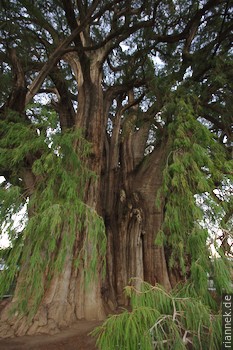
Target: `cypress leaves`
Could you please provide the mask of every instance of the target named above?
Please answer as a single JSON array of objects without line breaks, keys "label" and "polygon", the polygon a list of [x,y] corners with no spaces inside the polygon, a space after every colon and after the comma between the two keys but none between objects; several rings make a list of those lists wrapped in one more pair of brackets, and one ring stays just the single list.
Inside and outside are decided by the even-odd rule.
[{"label": "cypress leaves", "polygon": [[201,348],[204,350],[211,349],[216,350],[220,348],[221,338],[220,316],[217,314],[211,314],[210,309],[197,298],[194,298],[189,295],[189,287],[182,290],[175,289],[172,293],[167,293],[160,285],[152,286],[142,281],[140,291],[131,286],[124,289],[131,300],[132,311],[125,311],[119,315],[115,315],[110,317],[99,327],[95,329],[92,335],[97,337],[97,344],[101,350],[123,349],[128,350],[178,349],[186,349],[190,348],[199,350]]},{"label": "cypress leaves", "polygon": [[[11,160],[14,166],[21,166],[30,151],[32,155],[39,152],[43,149],[43,154],[33,162],[32,172],[35,179],[34,187],[31,194],[23,194],[20,187],[7,184],[5,180],[1,185],[1,223],[7,222],[8,234],[12,229],[15,216],[27,202],[27,225],[20,232],[16,231],[10,235],[12,239],[12,246],[5,258],[6,269],[0,276],[0,295],[4,294],[9,288],[17,274],[19,266],[24,266],[24,270],[21,274],[24,278],[24,283],[19,283],[18,303],[16,307],[24,313],[30,313],[31,317],[35,314],[41,300],[53,276],[61,271],[68,255],[74,260],[74,266],[78,267],[80,260],[85,259],[88,248],[88,241],[92,242],[93,251],[91,260],[86,267],[86,281],[91,280],[95,275],[98,260],[101,255],[104,263],[104,257],[106,245],[105,228],[102,220],[95,210],[87,206],[84,202],[85,187],[89,179],[95,179],[95,174],[87,168],[84,161],[90,152],[90,145],[84,139],[80,130],[68,130],[62,135],[58,129],[50,133],[46,141],[41,133],[36,133],[37,124],[30,126],[20,123],[9,125],[4,129],[5,134],[0,143],[2,150],[0,160],[2,164]],[[74,254],[74,244],[80,236],[85,238],[80,239],[79,255]],[[35,142],[31,142],[32,134]],[[47,123],[44,130],[48,130]],[[7,148],[10,143],[11,149]]]}]

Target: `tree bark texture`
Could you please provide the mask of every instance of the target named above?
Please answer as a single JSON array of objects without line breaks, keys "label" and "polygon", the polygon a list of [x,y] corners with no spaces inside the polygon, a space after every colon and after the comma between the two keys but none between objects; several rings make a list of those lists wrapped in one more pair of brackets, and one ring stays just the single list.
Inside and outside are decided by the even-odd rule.
[{"label": "tree bark texture", "polygon": [[[9,318],[8,308],[3,311],[1,318],[0,335],[4,337],[40,333],[56,333],[61,328],[69,325],[76,320],[81,318],[103,320],[109,312],[113,312],[120,306],[128,306],[128,301],[124,295],[124,287],[129,283],[130,279],[135,277],[153,284],[160,283],[167,289],[171,288],[164,251],[164,247],[155,246],[155,238],[163,221],[163,204],[158,209],[155,204],[157,194],[162,182],[162,174],[167,158],[167,147],[165,139],[155,148],[153,152],[145,157],[145,150],[150,124],[146,122],[140,129],[135,129],[134,117],[134,111],[127,117],[122,125],[120,111],[115,117],[111,136],[106,133],[111,97],[103,89],[101,85],[102,79],[101,65],[103,58],[103,53],[99,51],[86,57],[82,65],[75,53],[67,54],[65,58],[70,65],[77,80],[78,90],[78,111],[75,118],[71,112],[69,102],[66,109],[64,104],[60,110],[60,118],[64,129],[75,120],[75,126],[84,130],[86,139],[92,143],[91,153],[86,165],[97,174],[97,179],[90,179],[86,186],[85,197],[85,203],[103,217],[105,223],[107,239],[106,266],[106,276],[102,277],[103,267],[100,260],[96,273],[96,278],[91,280],[90,284],[85,283],[85,271],[88,263],[92,257],[93,246],[90,240],[87,245],[87,262],[82,262],[77,270],[74,266],[73,262],[88,232],[78,233],[74,246],[67,255],[62,272],[54,275],[35,316],[31,321],[25,316],[20,316],[17,312]],[[35,177],[28,169],[22,176],[29,195],[33,193]],[[12,304],[18,299],[17,292],[19,285],[24,282],[24,272],[19,273],[18,284]]]}]

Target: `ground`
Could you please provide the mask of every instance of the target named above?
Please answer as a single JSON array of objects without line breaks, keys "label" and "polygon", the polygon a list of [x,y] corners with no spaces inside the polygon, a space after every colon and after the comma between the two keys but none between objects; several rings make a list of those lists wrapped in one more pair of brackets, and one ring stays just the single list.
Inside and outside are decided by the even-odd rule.
[{"label": "ground", "polygon": [[[100,324],[101,322],[80,320],[71,327],[55,335],[46,335],[26,336],[14,338],[0,339],[0,350],[98,350],[95,346],[95,339],[89,335],[92,330]],[[3,307],[6,303],[0,302],[0,312]]]},{"label": "ground", "polygon": [[50,336],[48,335],[26,336],[21,337],[4,339],[0,339],[0,349],[3,350],[98,350],[95,346],[95,339],[88,334],[96,327],[101,323],[96,322],[84,321],[79,321],[71,327],[67,329],[62,331],[58,334]]}]

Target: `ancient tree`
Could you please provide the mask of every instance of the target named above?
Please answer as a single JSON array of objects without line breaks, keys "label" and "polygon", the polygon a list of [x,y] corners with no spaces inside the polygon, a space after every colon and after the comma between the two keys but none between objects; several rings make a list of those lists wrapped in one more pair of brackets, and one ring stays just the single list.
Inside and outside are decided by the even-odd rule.
[{"label": "ancient tree", "polygon": [[[232,174],[231,158],[232,84],[232,14],[231,1],[212,0],[206,1],[53,0],[45,1],[2,1],[1,46],[0,175],[4,177],[1,187],[1,219],[8,229],[12,246],[6,253],[7,269],[1,275],[5,282],[0,285],[7,289],[16,277],[17,283],[12,302],[2,316],[1,335],[19,335],[40,332],[52,332],[81,318],[92,319],[104,319],[105,315],[130,302],[123,291],[131,278],[139,278],[133,282],[140,289],[140,279],[154,285],[159,282],[168,292],[180,283],[191,283],[194,292],[208,303],[212,297],[207,290],[207,272],[213,276],[219,294],[222,288],[228,288],[229,278],[227,272],[220,276],[219,271],[226,271],[224,258],[229,247],[226,235],[220,248],[221,262],[216,264],[210,257],[208,231],[200,225],[204,217],[217,210],[222,225],[227,235],[230,221],[230,202],[212,192],[219,187],[225,199]],[[21,228],[14,227],[15,216],[26,204],[26,214]],[[203,205],[199,206],[197,198],[202,199]]]}]

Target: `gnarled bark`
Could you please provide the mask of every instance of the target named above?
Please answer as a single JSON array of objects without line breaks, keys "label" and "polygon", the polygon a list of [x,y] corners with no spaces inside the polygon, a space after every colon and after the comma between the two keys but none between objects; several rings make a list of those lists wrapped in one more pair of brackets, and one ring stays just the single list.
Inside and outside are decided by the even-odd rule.
[{"label": "gnarled bark", "polygon": [[[171,285],[169,280],[165,256],[163,247],[155,247],[155,237],[160,228],[163,221],[163,206],[156,208],[155,199],[162,182],[162,174],[167,155],[166,141],[162,142],[150,155],[144,155],[150,124],[146,122],[139,130],[135,130],[135,116],[133,111],[121,125],[121,112],[116,116],[114,129],[111,137],[107,136],[102,125],[107,125],[108,109],[102,87],[101,63],[104,53],[99,52],[85,58],[85,73],[83,69],[83,65],[75,54],[68,54],[66,58],[73,70],[76,77],[79,90],[78,97],[78,110],[75,120],[75,127],[81,128],[92,145],[91,154],[86,161],[89,168],[96,173],[97,178],[91,178],[86,185],[84,202],[104,218],[107,238],[107,250],[106,254],[107,272],[104,279],[102,261],[97,264],[97,270],[94,278],[87,284],[85,280],[86,271],[91,260],[94,247],[88,236],[88,231],[78,232],[75,244],[68,253],[61,273],[56,272],[47,287],[36,314],[31,320],[16,313],[10,318],[7,309],[2,313],[1,320],[4,324],[0,329],[0,336],[6,336],[41,333],[53,333],[81,318],[102,320],[108,312],[113,311],[119,306],[127,306],[128,302],[124,295],[124,287],[128,284],[130,279],[136,277],[147,281],[153,284],[157,282],[170,289]],[[87,258],[82,260],[77,270],[74,265],[74,261],[84,242],[87,237]],[[34,185],[34,175],[28,171],[24,173],[24,187],[28,187],[29,195],[33,195]],[[19,275],[18,286],[11,307],[17,302],[17,292],[24,279],[25,270],[22,266],[22,271]],[[61,111],[63,120],[66,114],[64,105]]]},{"label": "gnarled bark", "polygon": [[[155,203],[157,194],[162,182],[162,173],[166,157],[166,145],[162,145],[152,154],[139,165],[134,156],[138,157],[137,147],[134,147],[133,138],[128,137],[126,143],[122,148],[122,156],[126,161],[116,169],[113,167],[108,173],[107,191],[109,191],[108,200],[106,204],[106,228],[109,240],[109,251],[107,256],[108,268],[108,292],[110,299],[115,298],[116,305],[123,305],[127,304],[123,292],[124,287],[128,284],[130,279],[134,277],[147,281],[152,284],[157,283],[164,285],[166,289],[170,289],[171,285],[169,280],[166,261],[163,247],[156,247],[155,242],[156,235],[160,229],[163,221],[163,207],[157,209]],[[110,304],[114,303],[113,299]]]}]

